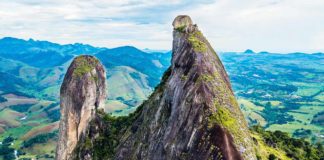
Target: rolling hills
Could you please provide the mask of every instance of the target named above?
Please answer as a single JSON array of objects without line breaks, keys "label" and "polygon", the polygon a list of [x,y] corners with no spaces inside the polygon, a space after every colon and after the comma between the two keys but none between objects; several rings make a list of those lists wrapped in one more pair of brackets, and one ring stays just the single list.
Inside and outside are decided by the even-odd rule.
[{"label": "rolling hills", "polygon": [[[58,102],[60,86],[67,68],[75,56],[82,54],[88,54],[96,56],[103,64],[107,70],[108,94],[105,109],[115,115],[125,115],[131,112],[148,97],[159,82],[164,71],[170,66],[171,52],[162,53],[158,52],[147,53],[131,46],[127,46],[115,48],[100,48],[78,43],[74,44],[62,45],[45,41],[25,40],[7,37],[0,40],[0,140],[10,137],[15,139],[13,147],[28,154],[21,157],[28,157],[38,155],[42,157],[53,155],[53,146],[56,136],[47,136],[56,130],[59,117],[59,107]],[[232,83],[234,91],[243,112],[250,125],[260,124],[267,130],[282,130],[297,138],[304,138],[314,143],[324,141],[323,113],[324,107],[324,54],[320,53],[309,54],[299,53],[284,54],[263,52],[256,53],[248,51],[240,53],[236,52],[218,53],[227,71]],[[30,140],[36,144],[26,147],[21,147]],[[45,137],[50,137],[45,141],[38,141]]]}]

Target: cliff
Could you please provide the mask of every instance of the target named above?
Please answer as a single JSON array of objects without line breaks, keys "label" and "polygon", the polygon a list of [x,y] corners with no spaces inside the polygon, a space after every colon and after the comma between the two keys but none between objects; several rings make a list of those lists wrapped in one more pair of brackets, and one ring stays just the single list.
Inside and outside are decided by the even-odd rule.
[{"label": "cliff", "polygon": [[148,100],[143,104],[143,108],[140,115],[130,129],[126,131],[116,151],[116,159],[221,159],[250,159],[254,157],[252,144],[247,126],[233,94],[229,80],[224,68],[217,55],[208,42],[199,30],[197,26],[192,24],[190,17],[186,16],[178,16],[173,23],[174,28],[173,37],[173,46],[172,65],[165,75],[163,81]]},{"label": "cliff", "polygon": [[[61,98],[62,116],[60,128],[60,139],[63,144],[58,146],[57,158],[63,148],[69,146],[68,154],[73,150],[72,157],[63,157],[62,159],[173,159],[224,159],[229,160],[256,159],[252,140],[246,123],[234,96],[228,76],[218,56],[201,32],[188,16],[178,16],[174,21],[172,60],[170,68],[165,72],[161,82],[149,98],[133,113],[127,117],[113,117],[94,107],[87,107],[88,103],[79,103],[82,101],[73,101],[77,95],[71,93],[79,90],[70,90],[70,94],[64,93],[66,89],[62,89]],[[83,112],[77,109],[95,110],[94,116],[76,116],[84,122],[89,122],[87,126],[81,129],[82,136],[69,128],[66,124],[71,117],[66,115],[78,115]],[[75,82],[64,80],[62,88],[69,83],[74,88],[83,88],[84,83],[74,84]],[[93,96],[89,96],[88,100],[95,99]],[[93,89],[86,92],[96,93]],[[84,107],[74,109],[76,105]],[[70,141],[74,145],[65,145]],[[69,68],[67,76],[72,73]],[[71,114],[69,110],[79,114]],[[66,137],[71,134],[76,137]]]},{"label": "cliff", "polygon": [[91,56],[77,56],[74,60],[68,69],[61,87],[60,94],[61,117],[60,121],[59,132],[59,139],[57,147],[56,158],[59,160],[70,159],[72,153],[78,142],[82,136],[88,128],[88,124],[95,116],[95,110],[99,107],[104,104],[105,98],[105,91],[106,87],[105,80],[105,72],[104,68],[97,59]]}]

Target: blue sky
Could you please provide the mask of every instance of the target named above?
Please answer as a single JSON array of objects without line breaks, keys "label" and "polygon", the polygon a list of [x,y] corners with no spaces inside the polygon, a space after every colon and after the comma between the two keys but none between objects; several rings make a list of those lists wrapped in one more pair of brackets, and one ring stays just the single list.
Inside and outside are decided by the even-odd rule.
[{"label": "blue sky", "polygon": [[31,38],[39,40],[46,40],[64,44],[79,42],[108,48],[125,45],[132,45],[139,48],[164,49],[171,49],[172,41],[172,22],[175,16],[182,14],[190,15],[217,51],[242,51],[248,48],[258,51],[287,52],[313,52],[324,51],[324,0],[190,0],[121,0],[4,0],[0,0],[0,37],[10,36],[27,39]]}]

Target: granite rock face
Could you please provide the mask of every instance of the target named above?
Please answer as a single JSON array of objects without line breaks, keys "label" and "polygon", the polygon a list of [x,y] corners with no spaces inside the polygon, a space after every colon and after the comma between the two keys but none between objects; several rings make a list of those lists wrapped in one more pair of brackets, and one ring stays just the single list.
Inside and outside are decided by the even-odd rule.
[{"label": "granite rock face", "polygon": [[196,25],[192,24],[190,17],[186,16],[178,16],[173,23],[174,28],[173,35],[173,48],[172,65],[166,73],[160,85],[143,105],[140,115],[131,127],[130,126],[120,141],[120,145],[116,149],[115,159],[207,159],[225,159],[229,160],[250,159],[256,159],[253,145],[247,125],[234,96],[228,76],[219,58],[206,39]]},{"label": "granite rock face", "polygon": [[186,26],[192,25],[193,22],[192,21],[190,17],[185,15],[180,15],[176,17],[172,24],[174,28],[176,28]]},{"label": "granite rock face", "polygon": [[104,104],[106,95],[105,90],[106,89],[105,78],[106,74],[103,65],[95,58],[91,56],[79,56],[74,59],[67,72],[64,79],[60,92],[60,99],[61,115],[59,131],[59,139],[57,147],[56,156],[56,160],[66,160],[71,159],[71,155],[78,142],[87,129],[88,129],[89,123],[95,116],[95,112],[97,108]]},{"label": "granite rock face", "polygon": [[[192,21],[189,16],[182,15],[177,17],[174,21],[172,61],[170,68],[165,72],[161,82],[149,98],[133,113],[126,117],[113,117],[97,110],[93,119],[84,120],[89,122],[83,135],[80,139],[65,140],[63,144],[69,141],[77,144],[72,154],[73,159],[108,159],[127,160],[131,159],[146,160],[201,159],[199,160],[220,159],[227,160],[256,159],[255,151],[246,122],[234,96],[228,76],[218,56],[196,25]],[[62,94],[63,98],[63,105],[60,133],[67,137],[71,134],[77,137],[81,133],[68,132],[66,119],[70,117],[64,112],[71,112],[67,107],[84,106],[88,111],[95,107],[85,107],[86,103],[78,103],[81,101],[71,101],[76,95],[64,93],[65,89]],[[98,93],[91,90],[87,92]],[[72,112],[79,112],[72,109]]]}]

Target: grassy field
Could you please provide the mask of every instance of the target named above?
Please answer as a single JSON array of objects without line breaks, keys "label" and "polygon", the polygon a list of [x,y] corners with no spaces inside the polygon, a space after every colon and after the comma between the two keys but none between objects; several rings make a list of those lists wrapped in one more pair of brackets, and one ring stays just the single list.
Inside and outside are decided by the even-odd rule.
[{"label": "grassy field", "polygon": [[[259,124],[272,131],[277,130],[286,131],[291,135],[298,138],[305,138],[314,143],[319,142],[324,143],[324,126],[320,125],[322,123],[324,114],[318,114],[324,110],[324,65],[324,58],[323,54],[312,55],[304,54],[255,54],[233,53],[225,53],[220,56],[230,76],[233,88],[235,92],[243,112],[250,125]],[[318,117],[314,120],[316,114]]]},{"label": "grassy field", "polygon": [[[247,120],[250,125],[259,124],[269,130],[278,130],[285,131],[297,138],[306,138],[312,142],[323,142],[324,130],[323,124],[324,114],[319,114],[324,108],[324,58],[323,54],[273,54],[269,53],[261,54],[227,53],[221,53],[220,57],[231,80],[232,85],[241,108]],[[51,105],[59,101],[59,89],[68,66],[77,52],[72,52],[73,56],[63,61],[60,57],[49,62],[47,57],[34,56],[32,61],[21,61],[21,56],[15,57],[0,57],[0,93],[1,98],[6,100],[0,103],[0,141],[9,136],[15,137],[14,148],[18,150],[23,142],[41,133],[53,132],[57,127],[59,113],[59,104]],[[105,110],[119,116],[133,112],[139,104],[149,96],[160,77],[170,64],[171,54],[146,54],[126,50],[115,51],[109,50],[99,58],[107,69],[107,97]],[[49,146],[54,145],[55,141],[51,138],[48,144],[38,144],[25,150],[29,156],[35,158],[37,154],[52,152]],[[15,105],[20,105],[29,109],[18,111]],[[25,52],[28,48],[19,54],[33,56],[34,53]],[[59,56],[68,54],[58,51]],[[317,115],[318,123],[313,121]],[[41,65],[34,62],[46,62]],[[34,49],[39,46],[29,46]],[[51,62],[63,62],[55,64]],[[279,153],[275,155],[281,157]]]},{"label": "grassy field", "polygon": [[[45,143],[37,143],[28,148],[21,148],[24,142],[38,135],[54,132],[58,130],[58,121],[52,122],[48,114],[59,109],[58,106],[54,106],[52,101],[40,101],[33,99],[22,97],[20,101],[14,101],[18,103],[16,103],[11,99],[19,99],[19,96],[13,95],[6,95],[6,98],[10,99],[11,103],[15,105],[29,105],[24,109],[20,108],[24,106],[18,106],[12,109],[11,108],[11,106],[5,106],[0,112],[0,123],[2,131],[0,134],[0,141],[2,141],[6,138],[13,137],[14,141],[10,147],[23,152],[28,153],[19,158],[33,158],[35,159],[38,154],[38,158],[42,159],[49,156],[54,154],[55,146],[56,141],[51,139]],[[24,101],[28,104],[22,104],[21,101]],[[28,103],[32,101],[34,103]],[[17,109],[17,111],[13,110],[13,109]]]},{"label": "grassy field", "polygon": [[[304,137],[310,141],[317,142],[315,141],[323,142],[323,139],[320,137],[323,133],[323,126],[317,125],[311,123],[314,115],[322,111],[323,111],[323,106],[319,106],[315,104],[305,102],[297,109],[287,111],[286,113],[295,119],[284,124],[272,124],[267,127],[267,130],[273,131],[278,130],[290,133],[290,135],[294,135],[293,133],[297,130],[310,130],[311,134]],[[259,124],[266,127],[267,121],[262,114],[264,107],[260,106],[256,106],[255,104],[250,101],[246,99],[238,98],[238,102],[240,105],[245,117],[246,117],[250,124]],[[283,109],[281,104],[277,101],[270,101],[273,107],[279,108]],[[264,103],[265,102],[259,102]]]}]

